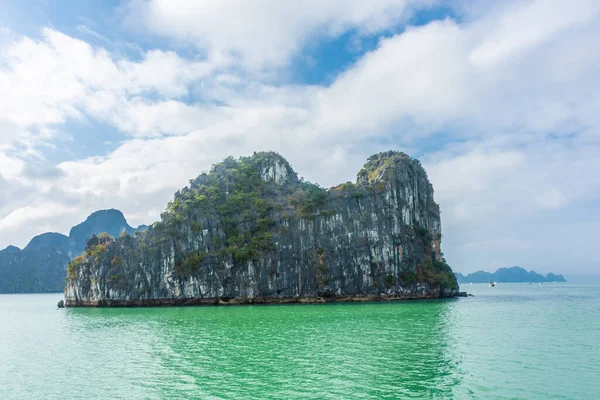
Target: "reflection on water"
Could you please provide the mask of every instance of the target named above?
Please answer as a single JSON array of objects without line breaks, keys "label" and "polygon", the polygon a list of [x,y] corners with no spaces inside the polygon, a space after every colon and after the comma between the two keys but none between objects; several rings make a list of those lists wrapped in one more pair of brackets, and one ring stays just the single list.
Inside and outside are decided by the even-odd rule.
[{"label": "reflection on water", "polygon": [[[80,341],[96,343],[95,349],[89,349],[85,358],[91,357],[114,373],[119,373],[120,358],[125,355],[133,385],[140,383],[146,391],[159,397],[240,398],[262,398],[271,396],[275,398],[344,398],[359,396],[363,398],[420,398],[448,394],[457,383],[456,362],[448,353],[446,313],[451,301],[386,304],[364,304],[260,306],[255,307],[85,310],[80,309],[66,310],[67,330]],[[136,365],[151,366],[150,370],[137,370]]]},{"label": "reflection on water", "polygon": [[351,398],[375,399],[418,398],[492,398],[583,399],[600,390],[600,353],[597,345],[600,340],[600,287],[503,285],[490,289],[485,285],[468,287],[477,296],[469,299],[368,304],[302,305],[136,309],[55,309],[60,295],[0,296],[0,399],[65,399],[111,398],[134,399],[193,398],[210,399],[319,398],[328,399]]}]

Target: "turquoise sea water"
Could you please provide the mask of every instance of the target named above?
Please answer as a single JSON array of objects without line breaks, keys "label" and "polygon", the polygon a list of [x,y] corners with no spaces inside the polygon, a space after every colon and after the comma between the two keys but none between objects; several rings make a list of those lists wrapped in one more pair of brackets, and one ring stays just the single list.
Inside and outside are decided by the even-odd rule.
[{"label": "turquoise sea water", "polygon": [[0,399],[379,399],[425,398],[490,399],[600,399],[600,286],[557,284],[533,285],[501,284],[494,288],[483,285],[462,286],[476,297],[441,301],[417,301],[392,303],[132,309],[55,309],[62,295],[0,295]]}]

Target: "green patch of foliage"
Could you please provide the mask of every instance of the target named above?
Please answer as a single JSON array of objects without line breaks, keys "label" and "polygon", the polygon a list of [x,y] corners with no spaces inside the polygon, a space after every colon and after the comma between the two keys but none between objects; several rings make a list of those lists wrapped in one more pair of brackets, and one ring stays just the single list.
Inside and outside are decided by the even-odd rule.
[{"label": "green patch of foliage", "polygon": [[358,173],[357,175],[357,179],[361,181],[364,180],[368,180],[368,173],[367,169],[363,167]]},{"label": "green patch of foliage", "polygon": [[196,221],[192,221],[194,220],[190,221],[190,227],[192,231],[193,232],[197,233],[202,231],[203,229],[203,228],[202,224],[201,224]]},{"label": "green patch of foliage", "polygon": [[[313,218],[317,216],[330,216],[336,213],[325,208],[329,198],[328,191],[314,184],[297,180],[290,166],[283,159],[275,161],[284,163],[292,179],[279,185],[262,179],[260,171],[265,171],[265,166],[273,164],[273,158],[281,157],[274,153],[256,153],[251,157],[244,157],[237,159],[229,157],[217,164],[213,165],[210,172],[190,181],[190,185],[176,193],[174,200],[168,204],[161,220],[150,227],[146,242],[150,247],[170,240],[177,242],[185,231],[182,227],[187,225],[192,232],[198,233],[205,229],[214,229],[212,222],[206,223],[206,218],[218,217],[225,238],[213,238],[210,255],[220,257],[231,257],[236,265],[259,259],[266,253],[275,250],[273,235],[278,226],[277,219],[291,212],[290,207],[296,208],[295,216],[302,218]],[[177,262],[177,268],[183,272],[187,271],[186,260],[190,259],[190,255],[176,254],[176,259],[185,261]],[[287,227],[279,227],[283,232],[288,231]]]},{"label": "green patch of foliage", "polygon": [[[274,249],[272,230],[276,227],[275,209],[281,209],[281,205],[275,201],[278,188],[272,183],[265,182],[260,175],[260,166],[266,161],[266,157],[274,157],[269,153],[259,153],[252,157],[236,159],[229,157],[222,162],[213,166],[209,174],[205,174],[191,182],[190,186],[177,193],[174,201],[169,204],[163,216],[164,234],[170,235],[180,223],[189,223],[192,231],[199,232],[204,228],[198,219],[215,213],[221,222],[225,237],[224,243],[219,242],[217,248],[221,247],[218,255],[230,254],[238,264],[259,258],[263,253]],[[161,228],[155,224],[154,229]]]},{"label": "green patch of foliage", "polygon": [[318,185],[307,182],[302,182],[301,186],[294,192],[290,198],[290,205],[295,208],[299,216],[304,218],[313,217],[319,208],[323,207],[327,204],[329,196],[327,190]]},{"label": "green patch of foliage", "polygon": [[78,275],[78,272],[81,266],[84,262],[84,258],[83,256],[79,256],[74,259],[68,264],[67,271],[67,279],[69,280],[73,280],[77,279]]},{"label": "green patch of foliage", "polygon": [[435,260],[425,260],[418,265],[416,271],[416,280],[419,282],[424,282],[433,285],[438,285],[442,288],[458,289],[458,284],[455,276],[448,264],[442,259],[441,261]]},{"label": "green patch of foliage", "polygon": [[[428,283],[432,285],[438,285],[442,288],[458,289],[456,278],[452,270],[443,257],[439,260],[439,255],[434,254],[431,247],[434,239],[430,231],[423,226],[415,225],[408,229],[413,229],[417,240],[423,248],[423,256],[420,262],[416,267],[416,271],[412,272],[406,272],[401,278],[403,282],[410,284],[418,282]],[[440,240],[442,236],[438,234],[435,239]],[[411,261],[416,261],[416,257],[412,256]]]},{"label": "green patch of foliage", "polygon": [[332,210],[320,210],[318,215],[321,216],[331,216],[336,215],[336,212]]},{"label": "green patch of foliage", "polygon": [[429,247],[430,246],[433,239],[429,230],[419,225],[415,225],[414,228],[415,233],[418,239],[422,242],[425,247]]},{"label": "green patch of foliage", "polygon": [[[235,261],[239,263],[244,263],[253,260],[257,260],[263,253],[272,251],[276,248],[273,243],[273,238],[271,233],[263,231],[260,231],[250,235],[235,236],[235,242],[230,245],[231,252]],[[250,236],[249,241],[245,238]]]},{"label": "green patch of foliage", "polygon": [[330,189],[331,193],[335,195],[344,197],[345,198],[353,198],[357,199],[363,197],[363,191],[362,193],[363,188],[359,187],[358,185],[351,182],[346,182]]},{"label": "green patch of foliage", "polygon": [[184,276],[189,276],[194,274],[200,267],[202,263],[205,259],[207,255],[204,251],[195,251],[190,253],[189,253],[182,263],[176,265],[175,270],[179,273]]},{"label": "green patch of foliage", "polygon": [[112,289],[118,290],[122,288],[127,286],[127,282],[125,274],[121,271],[116,271],[106,279],[107,286]]},{"label": "green patch of foliage", "polygon": [[401,276],[401,280],[405,283],[408,284],[412,284],[417,283],[417,275],[415,272],[409,271],[408,271]]},{"label": "green patch of foliage", "polygon": [[342,191],[349,191],[354,190],[357,188],[356,184],[353,183],[348,181],[349,182],[344,183],[332,188],[332,190],[337,192]]},{"label": "green patch of foliage", "polygon": [[386,186],[386,182],[384,181],[375,181],[377,182],[372,182],[367,188],[370,192],[379,193],[383,192],[385,190]]},{"label": "green patch of foliage", "polygon": [[103,242],[91,246],[86,249],[86,255],[89,257],[93,258],[95,264],[99,264],[104,254],[107,250],[109,245],[109,242]]},{"label": "green patch of foliage", "polygon": [[[378,178],[384,170],[395,167],[399,161],[403,161],[412,160],[409,156],[401,152],[390,151],[376,154],[368,158],[367,162],[358,174],[359,179],[363,179],[365,178],[370,182]],[[415,160],[413,161],[417,162],[419,161]]]}]

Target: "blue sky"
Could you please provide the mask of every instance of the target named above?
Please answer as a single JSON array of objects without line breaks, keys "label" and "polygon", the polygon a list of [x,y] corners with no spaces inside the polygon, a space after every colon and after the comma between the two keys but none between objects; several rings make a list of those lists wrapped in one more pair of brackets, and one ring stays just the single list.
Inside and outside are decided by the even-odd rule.
[{"label": "blue sky", "polygon": [[187,2],[162,0],[96,1],[2,0],[0,8],[0,248],[13,244],[23,247],[33,235],[46,231],[66,231],[93,211],[104,208],[120,208],[133,225],[155,221],[175,190],[228,154],[238,156],[261,150],[275,150],[286,156],[301,175],[326,187],[353,179],[370,153],[396,148],[419,158],[427,170],[443,212],[444,252],[454,269],[462,272],[518,265],[541,272],[596,273],[599,265],[593,251],[600,226],[600,142],[599,137],[600,73],[600,3],[590,0],[574,0],[567,5],[556,0],[469,1],[410,0],[277,2],[268,0]]}]

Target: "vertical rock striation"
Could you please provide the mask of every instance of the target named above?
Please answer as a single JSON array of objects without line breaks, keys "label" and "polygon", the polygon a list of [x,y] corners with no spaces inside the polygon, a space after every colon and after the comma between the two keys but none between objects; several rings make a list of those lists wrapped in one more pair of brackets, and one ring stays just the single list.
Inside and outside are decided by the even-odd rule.
[{"label": "vertical rock striation", "polygon": [[86,251],[69,265],[65,297],[67,306],[110,306],[261,303],[424,298],[454,296],[458,289],[456,279],[440,253],[441,229],[439,207],[434,201],[432,186],[419,162],[398,151],[373,155],[358,175],[356,183],[349,182],[327,190],[301,180],[286,160],[276,153],[256,153],[251,157],[237,159],[229,158],[214,166],[208,174],[203,174],[177,193],[157,223],[135,237],[126,233],[114,239],[109,236],[94,236],[88,241]]}]

